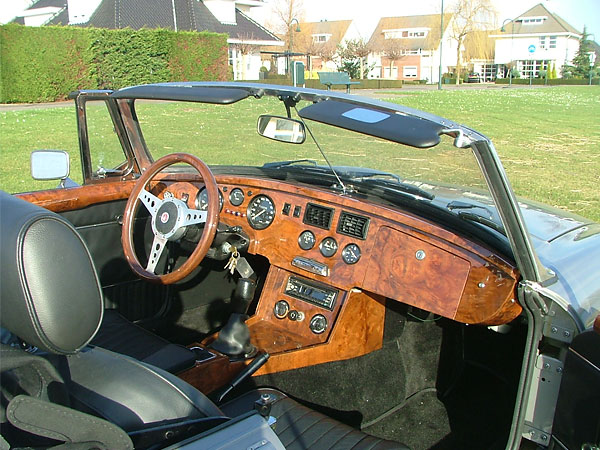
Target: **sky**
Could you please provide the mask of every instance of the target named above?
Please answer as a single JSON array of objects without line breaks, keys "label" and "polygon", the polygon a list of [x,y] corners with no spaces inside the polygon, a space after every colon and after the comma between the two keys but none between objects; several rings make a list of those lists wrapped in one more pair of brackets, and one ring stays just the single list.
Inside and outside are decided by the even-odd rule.
[{"label": "sky", "polygon": [[[387,17],[407,15],[415,15],[439,13],[441,8],[441,0],[303,0],[306,21],[335,20],[353,19],[365,39],[369,38],[380,17]],[[498,13],[499,26],[506,19],[511,19],[517,17],[539,3],[543,3],[549,11],[557,14],[581,32],[586,24],[588,33],[593,33],[596,41],[600,41],[600,0],[491,0]],[[444,0],[444,6],[447,11],[453,0]],[[280,0],[267,0],[269,4]]]}]

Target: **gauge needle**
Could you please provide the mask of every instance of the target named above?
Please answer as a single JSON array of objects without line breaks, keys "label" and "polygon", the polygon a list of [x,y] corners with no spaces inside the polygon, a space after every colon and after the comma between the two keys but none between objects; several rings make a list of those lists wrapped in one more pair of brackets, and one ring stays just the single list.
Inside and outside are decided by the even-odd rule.
[{"label": "gauge needle", "polygon": [[262,209],[260,212],[253,216],[253,219],[257,219],[260,215],[266,212],[266,209]]}]

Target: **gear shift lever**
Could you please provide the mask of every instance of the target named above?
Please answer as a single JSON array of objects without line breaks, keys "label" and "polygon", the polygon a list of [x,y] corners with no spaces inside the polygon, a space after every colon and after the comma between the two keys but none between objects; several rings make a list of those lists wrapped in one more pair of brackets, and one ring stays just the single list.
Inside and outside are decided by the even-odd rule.
[{"label": "gear shift lever", "polygon": [[244,359],[253,356],[256,352],[256,348],[250,343],[250,335],[248,327],[245,322],[248,318],[247,311],[253,299],[256,287],[256,282],[249,278],[240,278],[237,283],[233,298],[233,311],[226,324],[219,333],[218,338],[209,346],[212,348],[234,359]]}]

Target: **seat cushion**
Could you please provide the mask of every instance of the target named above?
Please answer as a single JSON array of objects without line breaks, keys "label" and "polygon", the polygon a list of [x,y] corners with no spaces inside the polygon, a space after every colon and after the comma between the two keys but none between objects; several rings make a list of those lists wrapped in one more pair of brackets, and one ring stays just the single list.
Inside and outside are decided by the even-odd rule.
[{"label": "seat cushion", "polygon": [[118,353],[123,354],[172,373],[177,373],[194,366],[196,357],[194,352],[182,346],[170,343],[156,335],[129,321],[114,310],[105,310],[103,320],[99,330],[90,344]]},{"label": "seat cushion", "polygon": [[287,450],[299,450],[303,449],[326,450],[346,449],[361,450],[386,450],[390,449],[409,450],[405,445],[371,436],[304,406],[291,399],[279,391],[271,389],[258,389],[247,393],[223,405],[221,409],[227,416],[234,417],[254,409],[254,404],[264,393],[276,398],[272,406],[270,415],[277,419],[274,430]]}]

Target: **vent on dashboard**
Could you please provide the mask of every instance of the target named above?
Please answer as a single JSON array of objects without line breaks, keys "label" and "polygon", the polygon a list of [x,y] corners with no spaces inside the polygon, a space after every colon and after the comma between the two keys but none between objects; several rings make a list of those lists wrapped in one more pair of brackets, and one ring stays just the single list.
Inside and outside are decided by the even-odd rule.
[{"label": "vent on dashboard", "polygon": [[338,233],[357,238],[364,240],[366,238],[370,222],[369,218],[349,213],[345,211],[342,211],[338,224],[337,231]]},{"label": "vent on dashboard", "polygon": [[325,229],[330,229],[331,223],[333,217],[334,209],[310,203],[308,203],[306,207],[304,216],[303,221],[306,224]]}]

